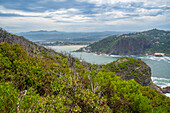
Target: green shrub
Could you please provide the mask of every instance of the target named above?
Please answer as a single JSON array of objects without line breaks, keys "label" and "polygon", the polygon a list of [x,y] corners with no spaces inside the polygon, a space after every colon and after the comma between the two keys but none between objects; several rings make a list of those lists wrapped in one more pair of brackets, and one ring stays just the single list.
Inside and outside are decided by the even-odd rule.
[{"label": "green shrub", "polygon": [[12,84],[13,83],[2,83],[4,82],[0,83],[0,112],[4,112],[8,113],[12,112],[10,113],[17,111],[18,96],[18,92],[17,91]]}]

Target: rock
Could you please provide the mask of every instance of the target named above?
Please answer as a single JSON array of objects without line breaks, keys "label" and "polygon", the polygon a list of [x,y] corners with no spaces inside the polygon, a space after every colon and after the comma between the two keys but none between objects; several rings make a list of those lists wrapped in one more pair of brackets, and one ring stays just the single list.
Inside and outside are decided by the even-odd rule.
[{"label": "rock", "polygon": [[148,87],[154,90],[156,90],[160,93],[163,93],[161,87],[158,86],[151,81],[148,86],[150,86]]},{"label": "rock", "polygon": [[120,55],[136,55],[145,54],[145,48],[148,48],[150,46],[150,42],[144,38],[135,38],[137,39],[129,38],[125,38],[118,40],[115,44],[113,48],[115,49],[109,50],[111,54]]},{"label": "rock", "polygon": [[169,86],[167,87],[166,87],[162,89],[161,89],[163,93],[170,93],[170,86]]}]

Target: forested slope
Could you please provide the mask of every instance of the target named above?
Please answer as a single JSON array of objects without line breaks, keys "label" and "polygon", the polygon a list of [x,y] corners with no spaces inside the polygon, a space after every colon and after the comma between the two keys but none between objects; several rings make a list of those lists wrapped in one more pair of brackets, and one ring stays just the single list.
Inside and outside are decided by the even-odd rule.
[{"label": "forested slope", "polygon": [[93,52],[103,53],[117,55],[143,55],[147,53],[154,54],[152,53],[158,52],[170,54],[170,32],[161,30],[160,30],[155,29],[151,30],[143,32],[132,33],[119,35],[111,36],[94,43],[90,45],[86,48],[84,49],[92,51]]}]

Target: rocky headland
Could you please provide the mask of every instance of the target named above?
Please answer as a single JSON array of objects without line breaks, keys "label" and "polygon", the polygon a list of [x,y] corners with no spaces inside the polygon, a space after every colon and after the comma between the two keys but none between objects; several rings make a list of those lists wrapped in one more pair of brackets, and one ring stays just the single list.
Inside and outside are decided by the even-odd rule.
[{"label": "rocky headland", "polygon": [[91,44],[85,48],[82,48],[76,51],[80,52],[94,52],[98,54],[118,55],[126,56],[129,55],[154,55],[154,53],[160,53],[168,56],[170,53],[170,32],[161,30],[160,30],[155,29],[151,30],[143,32],[132,33],[120,35],[111,36],[101,40],[92,44]]}]

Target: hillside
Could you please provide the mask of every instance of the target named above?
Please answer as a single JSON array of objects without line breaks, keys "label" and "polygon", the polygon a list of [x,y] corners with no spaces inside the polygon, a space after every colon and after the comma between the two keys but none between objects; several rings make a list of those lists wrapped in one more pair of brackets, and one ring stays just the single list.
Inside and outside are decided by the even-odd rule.
[{"label": "hillside", "polygon": [[[157,91],[151,89],[142,85],[148,86],[151,80],[146,80],[150,78],[150,69],[144,62],[140,60],[130,59],[126,58],[120,59],[112,63],[105,65],[93,65],[85,62],[81,62],[74,58],[69,55],[68,56],[46,49],[31,42],[27,40],[22,37],[15,36],[1,29],[0,36],[0,41],[3,43],[0,43],[0,111],[3,112],[108,112],[130,112],[134,113],[141,112],[139,113],[148,112],[169,112],[170,103],[170,99]],[[124,75],[119,77],[119,73],[124,73]],[[26,48],[28,47],[33,45],[34,47]],[[146,78],[141,79],[142,76]],[[127,80],[126,77],[130,77]],[[141,81],[137,81],[139,78]]]},{"label": "hillside", "polygon": [[38,31],[34,31],[26,32],[17,33],[17,35],[21,35],[28,39],[32,41],[97,41],[104,38],[104,37],[108,37],[109,36],[124,33],[122,32],[111,31],[101,32],[69,32],[53,31],[47,31],[42,30]]},{"label": "hillside", "polygon": [[103,53],[117,55],[142,55],[148,53],[152,54],[157,52],[160,53],[165,53],[170,54],[170,31],[166,31],[154,29],[152,30],[146,31],[144,32],[132,33],[120,35],[111,36],[109,37],[94,43],[90,45],[86,48],[85,49],[92,52]]}]

